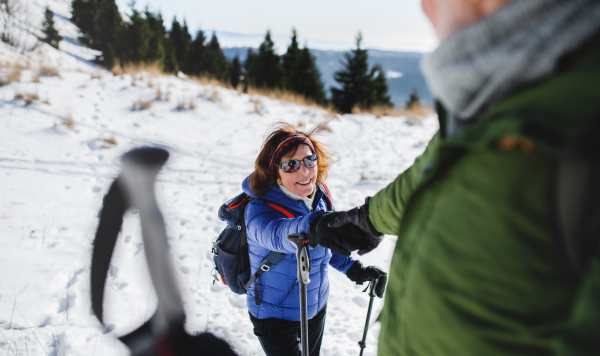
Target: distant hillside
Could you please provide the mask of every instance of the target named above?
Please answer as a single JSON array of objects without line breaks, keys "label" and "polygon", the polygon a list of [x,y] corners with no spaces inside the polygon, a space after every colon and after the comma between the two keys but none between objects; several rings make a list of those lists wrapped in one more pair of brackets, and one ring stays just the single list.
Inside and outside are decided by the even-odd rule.
[{"label": "distant hillside", "polygon": [[[370,65],[377,64],[381,65],[386,74],[390,95],[393,103],[398,107],[403,106],[409,97],[412,91],[416,91],[422,101],[430,106],[433,102],[433,98],[427,87],[425,80],[421,72],[419,65],[420,60],[423,55],[422,53],[406,52],[399,52],[375,50],[368,50]],[[327,89],[337,84],[333,78],[334,72],[338,70],[342,67],[341,61],[344,61],[344,51],[336,51],[310,50],[316,58],[317,64],[322,75],[323,82]],[[247,55],[248,47],[235,47],[233,48],[223,48],[223,52],[227,58],[232,59],[238,54],[240,60],[244,61]]]}]

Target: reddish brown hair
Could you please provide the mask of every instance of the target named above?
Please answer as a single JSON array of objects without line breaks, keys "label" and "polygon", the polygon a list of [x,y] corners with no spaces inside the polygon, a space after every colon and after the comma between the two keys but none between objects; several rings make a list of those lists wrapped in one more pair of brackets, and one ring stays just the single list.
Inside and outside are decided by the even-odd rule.
[{"label": "reddish brown hair", "polygon": [[[255,162],[255,170],[249,180],[250,189],[258,196],[262,196],[266,195],[270,188],[277,183],[279,169],[272,173],[269,169],[269,162],[277,147],[281,140],[290,133],[300,133],[306,136],[311,142],[318,157],[317,176],[316,183],[319,184],[327,178],[328,174],[328,170],[333,161],[327,149],[318,141],[313,136],[325,126],[329,122],[324,122],[308,132],[299,131],[292,124],[283,123],[277,123],[272,126],[272,131],[267,137],[261,148],[260,152]],[[299,141],[291,144],[282,151],[281,157],[295,154],[299,146],[304,143]],[[274,162],[274,164],[279,164],[282,162]]]}]

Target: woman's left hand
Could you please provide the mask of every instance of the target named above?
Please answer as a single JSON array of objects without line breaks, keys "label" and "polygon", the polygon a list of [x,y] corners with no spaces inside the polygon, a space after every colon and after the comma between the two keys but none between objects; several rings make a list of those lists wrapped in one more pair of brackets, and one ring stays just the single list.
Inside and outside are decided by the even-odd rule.
[{"label": "woman's left hand", "polygon": [[375,288],[375,294],[380,298],[382,298],[387,280],[387,273],[382,269],[378,267],[374,266],[363,267],[361,261],[356,261],[347,271],[346,275],[349,279],[357,284],[363,284],[364,282],[371,281],[377,279],[381,280],[377,284]]}]

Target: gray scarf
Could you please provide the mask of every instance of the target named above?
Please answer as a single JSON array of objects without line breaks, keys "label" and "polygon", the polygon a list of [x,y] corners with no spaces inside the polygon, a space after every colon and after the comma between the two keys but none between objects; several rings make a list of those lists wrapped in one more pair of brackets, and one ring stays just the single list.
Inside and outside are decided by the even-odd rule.
[{"label": "gray scarf", "polygon": [[428,84],[434,95],[445,107],[449,113],[447,132],[451,135],[458,131],[465,121],[473,119],[522,84],[542,78],[553,73],[560,59],[567,53],[577,48],[592,37],[600,28],[600,0],[516,0],[495,13],[457,32],[441,42],[435,51],[424,57],[421,66]]}]

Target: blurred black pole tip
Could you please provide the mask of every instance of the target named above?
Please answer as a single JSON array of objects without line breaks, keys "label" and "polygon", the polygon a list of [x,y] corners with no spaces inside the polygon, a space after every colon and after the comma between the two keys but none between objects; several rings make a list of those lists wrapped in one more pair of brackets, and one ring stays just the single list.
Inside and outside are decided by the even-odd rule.
[{"label": "blurred black pole tip", "polygon": [[121,159],[122,162],[134,162],[138,164],[146,165],[150,166],[159,165],[163,165],[167,160],[169,156],[169,152],[161,148],[146,146],[143,147],[135,148],[124,154]]}]

